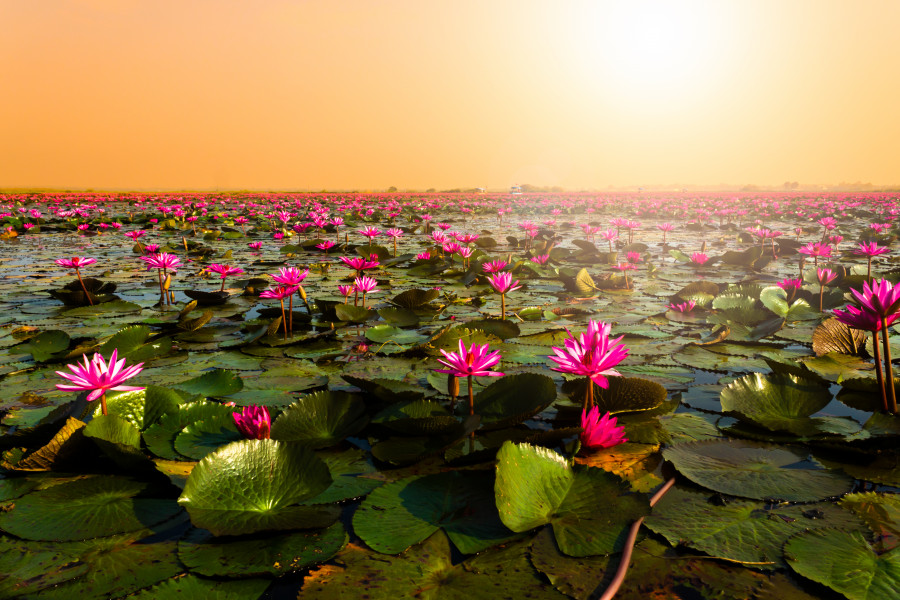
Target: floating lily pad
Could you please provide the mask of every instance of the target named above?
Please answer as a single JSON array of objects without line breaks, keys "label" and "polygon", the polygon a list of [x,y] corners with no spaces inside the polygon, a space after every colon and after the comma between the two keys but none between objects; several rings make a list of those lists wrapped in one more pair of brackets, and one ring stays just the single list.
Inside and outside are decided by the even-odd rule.
[{"label": "floating lily pad", "polygon": [[826,586],[842,594],[851,600],[879,600],[895,596],[900,586],[900,553],[889,552],[879,555],[861,533],[847,533],[835,530],[817,530],[798,534],[786,543],[784,549],[787,562],[794,571],[803,576]]},{"label": "floating lily pad", "polygon": [[193,572],[204,576],[217,577],[277,576],[298,571],[328,560],[338,552],[347,542],[347,535],[341,523],[335,523],[324,529],[276,534],[266,534],[233,538],[217,538],[204,529],[194,529],[178,542],[178,558]]},{"label": "floating lily pad", "polygon": [[739,379],[722,390],[721,401],[723,410],[772,431],[783,431],[802,437],[812,437],[820,435],[848,435],[860,430],[856,421],[834,417],[810,417],[831,402],[831,392],[814,381],[787,374],[776,374],[764,375],[754,372]]},{"label": "floating lily pad", "polygon": [[184,576],[169,580],[130,596],[131,600],[155,600],[161,598],[177,598],[181,600],[255,600],[261,597],[271,583],[268,579],[252,579],[233,581],[219,581],[207,579],[188,574]]},{"label": "floating lily pad", "polygon": [[812,337],[812,349],[818,357],[832,352],[844,354],[857,355],[866,346],[867,335],[861,331],[850,327],[835,318],[828,318],[817,326]]},{"label": "floating lily pad", "polygon": [[233,372],[222,369],[214,369],[200,376],[174,385],[178,389],[182,390],[191,394],[197,394],[209,397],[217,397],[226,396],[240,391],[243,387],[243,383],[239,376]]},{"label": "floating lily pad", "polygon": [[717,440],[682,444],[663,450],[663,456],[674,464],[681,473],[699,485],[718,492],[748,498],[808,502],[840,495],[848,491],[852,484],[852,479],[833,470],[823,468],[808,458],[808,452],[798,448],[776,446],[746,441],[731,441]]},{"label": "floating lily pad", "polygon": [[532,373],[520,373],[497,378],[494,382],[475,396],[474,404],[476,413],[482,417],[482,423],[494,427],[519,423],[543,410],[556,399],[556,385],[549,376]]},{"label": "floating lily pad", "polygon": [[233,415],[225,413],[189,424],[176,436],[174,443],[174,449],[183,456],[189,459],[198,461],[208,454],[225,445],[245,438],[237,429]]},{"label": "floating lily pad", "polygon": [[181,510],[173,500],[136,497],[147,488],[148,484],[129,479],[107,476],[96,476],[59,484],[44,490],[38,490],[16,500],[14,510],[0,514],[0,529],[24,539],[59,541],[80,540],[133,531],[164,521]]},{"label": "floating lily pad", "polygon": [[195,526],[207,529],[215,535],[235,535],[270,530],[283,530],[327,526],[337,518],[340,510],[330,507],[309,507],[295,506],[299,502],[314,497],[329,487],[332,481],[327,466],[306,447],[272,440],[244,440],[227,445],[208,455],[194,468],[178,501],[187,510]]},{"label": "floating lily pad", "polygon": [[328,391],[311,394],[302,398],[287,408],[272,424],[272,438],[283,441],[298,442],[312,448],[322,448],[332,446],[349,436],[359,431],[368,422],[364,402],[356,395],[345,392]]},{"label": "floating lily pad", "polygon": [[761,502],[733,499],[726,503],[716,502],[717,496],[675,487],[667,493],[654,508],[652,515],[645,520],[645,525],[653,531],[664,536],[674,545],[685,545],[719,558],[771,568],[786,566],[782,559],[782,547],[787,539],[802,531],[825,528],[832,528],[847,532],[865,532],[865,526],[860,519],[831,503],[770,506]]},{"label": "floating lily pad", "polygon": [[[524,532],[542,525],[551,524],[560,550],[569,556],[587,556],[614,552],[622,547],[628,525],[650,511],[646,497],[628,493],[629,485],[617,476],[600,469],[577,466],[573,468],[559,455],[549,450],[524,444],[506,442],[498,454],[497,477],[495,485],[496,502],[502,522],[513,531]],[[605,510],[597,511],[597,505],[602,505]]]},{"label": "floating lily pad", "polygon": [[385,485],[373,491],[354,514],[353,521],[354,529],[368,546],[379,552],[390,554],[397,554],[424,540],[442,528],[461,552],[468,554],[478,552],[514,536],[500,521],[493,499],[494,477],[492,471],[452,472],[405,479]]}]

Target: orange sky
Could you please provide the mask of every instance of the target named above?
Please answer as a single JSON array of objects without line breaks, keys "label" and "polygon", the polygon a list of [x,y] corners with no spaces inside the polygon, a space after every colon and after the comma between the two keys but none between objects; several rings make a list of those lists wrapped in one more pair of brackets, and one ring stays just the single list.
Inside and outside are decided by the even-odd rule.
[{"label": "orange sky", "polygon": [[0,0],[0,186],[142,189],[260,189],[505,187],[516,182],[579,188],[668,183],[780,183],[784,181],[900,183],[900,0],[655,0],[590,1],[466,0],[264,0]]}]

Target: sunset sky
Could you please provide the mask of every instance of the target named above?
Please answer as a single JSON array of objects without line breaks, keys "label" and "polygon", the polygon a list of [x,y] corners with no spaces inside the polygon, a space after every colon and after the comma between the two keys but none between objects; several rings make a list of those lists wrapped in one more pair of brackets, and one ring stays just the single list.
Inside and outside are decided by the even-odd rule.
[{"label": "sunset sky", "polygon": [[756,184],[861,182],[900,184],[900,0],[528,1],[264,0],[0,0],[0,186],[117,189],[414,189],[480,186],[498,190],[518,182],[578,189],[645,184]]}]

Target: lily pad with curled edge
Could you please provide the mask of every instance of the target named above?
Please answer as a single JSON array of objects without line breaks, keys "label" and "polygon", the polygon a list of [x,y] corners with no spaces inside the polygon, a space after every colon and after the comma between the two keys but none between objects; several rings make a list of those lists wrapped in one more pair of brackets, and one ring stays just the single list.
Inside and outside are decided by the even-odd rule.
[{"label": "lily pad with curled edge", "polygon": [[149,427],[142,435],[144,443],[153,454],[169,460],[183,460],[183,456],[175,450],[174,443],[179,433],[190,424],[222,415],[230,416],[236,409],[213,402],[199,401],[184,404],[179,407],[177,411],[167,413],[160,418],[159,422]]},{"label": "lily pad with curled edge", "polygon": [[154,531],[144,529],[131,533],[94,539],[81,542],[48,543],[11,541],[23,551],[41,551],[58,552],[71,556],[87,566],[88,575],[61,584],[55,587],[42,590],[39,598],[53,600],[68,600],[75,598],[90,600],[103,600],[122,597],[159,582],[175,576],[183,570],[175,554],[176,545],[174,541],[155,541],[151,543],[141,543],[144,538],[153,535]]},{"label": "lily pad with curled edge", "polygon": [[6,532],[28,540],[66,541],[87,539],[134,531],[160,523],[178,513],[180,509],[172,500],[137,497],[148,487],[147,483],[119,477],[103,476],[65,482],[46,489],[34,491],[16,500],[12,510],[0,514],[0,527]]},{"label": "lily pad with curled edge", "polygon": [[312,448],[323,448],[335,445],[347,437],[356,433],[368,423],[365,404],[358,395],[346,392],[330,391],[322,391],[302,397],[285,409],[272,425],[272,439],[299,443]]},{"label": "lily pad with curled edge", "polygon": [[896,550],[879,554],[861,533],[855,532],[850,534],[837,530],[828,529],[800,533],[788,540],[784,547],[785,558],[792,569],[802,576],[822,584],[842,594],[851,600],[880,600],[896,597],[896,592],[900,587],[900,554]]},{"label": "lily pad with curled edge", "polygon": [[[695,281],[688,284],[670,297],[670,302],[685,302],[693,299],[698,304],[705,305],[712,301],[714,297],[719,294],[720,288],[718,285],[710,281]],[[698,301],[698,297],[706,301],[702,302]]]},{"label": "lily pad with curled edge", "polygon": [[851,511],[860,517],[868,526],[875,535],[875,539],[881,551],[890,551],[897,547],[900,542],[900,497],[896,494],[869,492],[847,494],[840,501],[840,506]]},{"label": "lily pad with curled edge", "polygon": [[853,378],[861,378],[870,377],[874,369],[873,364],[856,356],[831,352],[824,355],[803,360],[805,366],[826,379],[833,381],[840,381]]},{"label": "lily pad with curled edge", "polygon": [[478,392],[474,400],[475,413],[481,416],[483,426],[491,428],[517,424],[542,411],[556,400],[556,386],[552,378],[546,375],[531,373],[519,373],[498,378],[486,388]]},{"label": "lily pad with curled edge", "polygon": [[101,451],[117,464],[128,469],[138,469],[152,467],[146,455],[140,451],[141,432],[131,423],[115,415],[101,415],[92,419],[82,431],[84,436],[90,439],[99,447]]},{"label": "lily pad with curled edge", "polygon": [[799,532],[813,529],[834,528],[846,532],[854,531],[866,532],[865,524],[853,514],[828,502],[814,504],[769,506],[763,502],[733,499],[724,504],[715,502],[715,495],[677,487],[668,492],[654,508],[653,514],[645,520],[645,525],[654,532],[664,536],[673,545],[685,545],[715,557],[763,568],[777,568],[786,566],[782,558],[782,548],[785,541]]},{"label": "lily pad with curled edge", "polygon": [[[622,548],[627,530],[632,521],[649,513],[649,502],[645,496],[629,493],[629,484],[617,476],[603,470],[578,465],[573,467],[560,455],[544,448],[506,442],[498,453],[497,476],[495,486],[496,503],[503,523],[513,531],[524,532],[550,523],[561,551],[570,556],[588,556],[614,552]],[[602,511],[597,511],[597,506],[604,506]]]},{"label": "lily pad with curled edge", "polygon": [[844,354],[858,355],[865,347],[868,336],[863,331],[852,328],[835,318],[830,318],[817,325],[812,337],[812,349],[818,357],[832,352]]},{"label": "lily pad with curled edge", "polygon": [[480,330],[504,340],[518,337],[521,332],[519,327],[515,322],[505,319],[483,319],[466,322],[466,328],[474,330]]},{"label": "lily pad with curled edge", "polygon": [[271,580],[258,578],[254,579],[227,581],[220,581],[202,578],[190,574],[171,579],[129,596],[129,600],[156,600],[160,598],[177,598],[181,600],[254,600],[260,598],[271,584]]},{"label": "lily pad with curled edge", "polygon": [[857,479],[890,486],[900,487],[900,456],[892,453],[884,453],[877,456],[865,464],[853,463],[844,463],[822,458],[821,462],[831,468],[839,469]]},{"label": "lily pad with curled edge", "polygon": [[335,523],[324,529],[276,534],[266,533],[238,538],[217,538],[204,529],[191,529],[178,543],[178,557],[193,573],[211,577],[231,577],[278,576],[298,571],[331,559],[346,544],[348,537],[341,523]]},{"label": "lily pad with curled edge", "polygon": [[422,399],[427,392],[434,393],[419,386],[402,380],[382,378],[365,379],[347,374],[340,375],[344,380],[383,402],[389,403]]},{"label": "lily pad with curled edge", "polygon": [[440,529],[444,530],[457,548],[464,554],[479,552],[515,536],[501,521],[493,501],[494,473],[490,471],[453,471],[444,473],[408,478],[382,486],[371,493],[353,515],[354,530],[371,549],[388,554],[397,554],[424,540]]},{"label": "lily pad with curled edge", "polygon": [[599,408],[601,414],[608,412],[613,414],[651,410],[660,406],[665,400],[667,396],[667,390],[660,384],[646,379],[630,377],[607,377],[608,388],[604,389],[595,385],[594,392],[595,403]]},{"label": "lily pad with curled edge", "polygon": [[213,397],[226,396],[243,390],[243,383],[241,379],[236,373],[222,369],[217,369],[212,370],[192,379],[173,385],[177,389],[182,390],[191,394],[199,394],[208,397]]},{"label": "lily pad with curled edge", "polygon": [[441,356],[441,350],[452,352],[457,352],[459,348],[459,342],[462,341],[468,348],[473,344],[497,346],[501,342],[500,338],[480,330],[471,330],[465,327],[457,326],[452,326],[437,333],[422,347],[425,352],[431,355],[437,356]]},{"label": "lily pad with curled edge", "polygon": [[722,390],[720,397],[723,410],[732,415],[774,432],[782,431],[806,438],[824,435],[849,435],[859,431],[859,424],[852,420],[836,417],[810,417],[831,402],[831,392],[815,381],[787,374],[769,374],[751,373],[733,382]]},{"label": "lily pad with curled edge", "polygon": [[298,503],[318,495],[331,485],[332,478],[325,463],[308,448],[301,445],[268,440],[246,440],[231,443],[206,456],[193,470],[178,501],[188,512],[195,526],[207,529],[215,535],[237,535],[269,530],[286,530],[327,526],[339,517],[340,509],[332,506],[297,506]]},{"label": "lily pad with curled edge", "polygon": [[[154,423],[164,414],[176,411],[183,400],[178,393],[163,387],[155,386],[148,386],[141,390],[107,394],[107,401],[108,414],[118,416],[131,423],[140,430],[145,430]],[[101,415],[101,408],[98,403],[93,412],[95,417]]]},{"label": "lily pad with curled edge", "polygon": [[56,353],[61,353],[67,349],[71,341],[70,337],[65,331],[59,330],[44,331],[31,338],[26,342],[13,347],[10,351],[11,354],[31,354],[35,362],[44,362],[50,360]]},{"label": "lily pad with curled edge", "polygon": [[[876,378],[852,378],[841,381],[842,386],[835,399],[846,405],[859,410],[870,412],[877,412],[883,410],[881,393]],[[900,396],[900,379],[895,378],[894,383],[896,390]]]},{"label": "lily pad with curled edge", "polygon": [[175,438],[174,447],[177,452],[188,459],[198,461],[211,452],[229,443],[245,438],[237,429],[235,420],[231,414],[224,413],[186,425]]},{"label": "lily pad with curled edge", "polygon": [[400,308],[393,308],[389,307],[380,309],[376,312],[389,324],[398,327],[412,327],[418,325],[420,321],[419,316],[410,309]]},{"label": "lily pad with curled edge", "polygon": [[341,600],[347,597],[348,590],[364,590],[372,598],[418,598],[422,600],[433,600],[475,598],[527,598],[531,600],[561,600],[566,598],[551,587],[529,563],[527,542],[514,542],[472,557],[460,564],[454,564],[448,538],[443,532],[438,531],[422,543],[397,556],[377,554],[357,545],[349,545],[333,559],[335,566],[327,565],[310,573],[298,595],[298,599]]},{"label": "lily pad with curled edge", "polygon": [[410,289],[399,294],[390,300],[391,303],[402,308],[412,309],[421,307],[436,299],[441,294],[437,289]]},{"label": "lily pad with curled edge", "polygon": [[367,457],[367,453],[358,449],[348,449],[343,451],[327,451],[317,452],[318,456],[326,463],[333,478],[333,483],[322,493],[300,503],[304,504],[325,504],[363,497],[384,482],[366,476],[376,473],[376,469]]},{"label": "lily pad with curled edge", "polygon": [[726,494],[753,499],[809,502],[843,494],[849,490],[853,482],[851,478],[837,471],[823,468],[809,457],[805,449],[786,446],[779,446],[740,440],[711,440],[677,445],[663,451],[663,457],[673,463],[677,470],[693,482],[706,488]]}]

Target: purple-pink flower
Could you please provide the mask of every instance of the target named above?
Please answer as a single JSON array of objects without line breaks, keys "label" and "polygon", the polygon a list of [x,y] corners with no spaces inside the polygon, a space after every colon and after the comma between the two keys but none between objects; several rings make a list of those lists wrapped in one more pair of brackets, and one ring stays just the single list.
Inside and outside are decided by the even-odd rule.
[{"label": "purple-pink flower", "polygon": [[548,357],[559,365],[550,370],[577,375],[585,376],[602,388],[608,388],[607,376],[622,376],[613,368],[624,360],[628,354],[627,348],[620,343],[624,336],[612,340],[608,338],[612,326],[603,322],[590,320],[586,332],[577,337],[573,336],[564,341],[564,348],[552,347],[554,355]]},{"label": "purple-pink flower", "polygon": [[499,351],[489,352],[489,344],[479,345],[474,343],[467,349],[463,340],[459,340],[459,351],[451,353],[441,349],[444,359],[437,361],[449,369],[437,369],[436,372],[448,374],[459,377],[503,376],[500,372],[490,371],[489,368],[499,363],[501,356]]},{"label": "purple-pink flower", "polygon": [[608,412],[601,418],[598,407],[594,406],[588,411],[582,411],[581,426],[583,430],[579,437],[583,448],[609,448],[628,441],[625,435],[625,428],[617,425],[617,419]]},{"label": "purple-pink flower", "polygon": [[[74,391],[91,390],[87,397],[88,402],[104,396],[107,391],[135,391],[145,389],[141,387],[127,386],[121,384],[142,372],[143,363],[125,368],[126,358],[118,359],[116,348],[112,353],[108,363],[104,359],[100,353],[95,353],[92,359],[88,359],[85,354],[83,364],[78,363],[66,365],[72,373],[57,371],[58,375],[71,382],[70,384],[56,384],[57,388],[64,391]],[[104,401],[103,414],[106,414]]]},{"label": "purple-pink flower", "polygon": [[265,406],[246,406],[240,413],[236,412],[232,413],[238,431],[246,438],[261,440],[270,438],[271,426],[271,418]]}]

